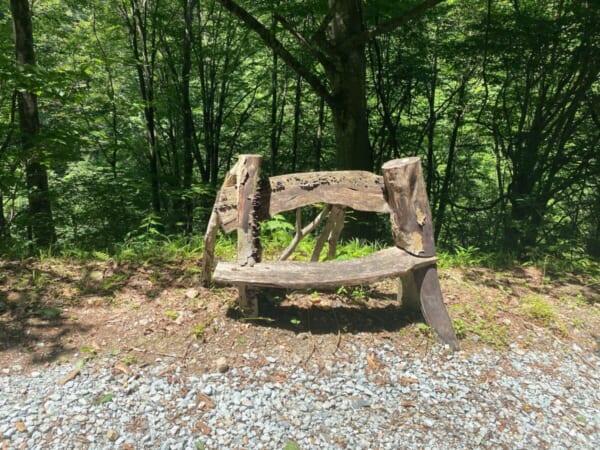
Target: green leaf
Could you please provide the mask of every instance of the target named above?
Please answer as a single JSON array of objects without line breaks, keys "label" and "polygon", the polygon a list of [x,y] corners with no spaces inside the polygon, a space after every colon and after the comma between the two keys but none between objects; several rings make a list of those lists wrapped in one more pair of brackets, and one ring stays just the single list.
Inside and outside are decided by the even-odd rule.
[{"label": "green leaf", "polygon": [[288,440],[283,449],[284,450],[301,450],[300,446],[296,442],[292,440]]},{"label": "green leaf", "polygon": [[113,394],[111,393],[106,393],[96,398],[95,402],[94,400],[94,405],[96,405],[96,406],[110,402],[113,400]]}]

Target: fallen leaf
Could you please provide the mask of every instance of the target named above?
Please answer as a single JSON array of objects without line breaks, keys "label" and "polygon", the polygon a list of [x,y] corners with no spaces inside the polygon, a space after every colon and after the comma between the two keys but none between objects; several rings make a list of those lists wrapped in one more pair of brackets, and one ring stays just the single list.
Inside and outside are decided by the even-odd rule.
[{"label": "fallen leaf", "polygon": [[368,364],[371,369],[371,370],[375,371],[379,370],[379,365],[376,361],[374,356],[370,354],[369,353],[366,357],[367,361]]},{"label": "fallen leaf", "polygon": [[402,385],[413,384],[417,384],[420,382],[416,379],[411,377],[402,377],[401,380],[400,379]]},{"label": "fallen leaf", "polygon": [[212,432],[211,431],[210,427],[203,422],[201,421],[197,421],[199,422],[196,422],[195,428],[202,433],[206,435],[208,435]]},{"label": "fallen leaf", "polygon": [[132,371],[131,370],[127,365],[122,362],[117,362],[114,367],[114,369],[123,373],[128,376],[130,375]]},{"label": "fallen leaf", "polygon": [[288,375],[284,372],[280,371],[276,371],[278,372],[275,372],[275,382],[281,383],[285,382],[288,378]]},{"label": "fallen leaf", "polygon": [[63,385],[75,378],[80,372],[80,368],[78,367],[71,371],[60,380],[58,384]]},{"label": "fallen leaf", "polygon": [[284,449],[285,450],[301,450],[299,444],[292,440],[290,440],[285,444]]},{"label": "fallen leaf", "polygon": [[26,425],[21,421],[17,421],[15,424],[15,428],[20,432],[26,432],[27,430]]},{"label": "fallen leaf", "polygon": [[98,397],[94,400],[94,405],[98,406],[99,405],[110,402],[113,400],[113,394],[111,393],[106,393]]},{"label": "fallen leaf", "polygon": [[208,396],[202,393],[197,393],[196,398],[196,403],[197,405],[202,402],[204,403],[204,410],[211,409],[215,407],[215,402]]}]

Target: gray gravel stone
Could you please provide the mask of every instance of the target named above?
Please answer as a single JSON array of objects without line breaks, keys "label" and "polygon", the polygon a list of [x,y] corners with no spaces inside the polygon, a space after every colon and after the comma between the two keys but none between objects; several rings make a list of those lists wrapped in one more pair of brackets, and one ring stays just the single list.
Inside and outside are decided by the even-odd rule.
[{"label": "gray gravel stone", "polygon": [[[510,448],[589,449],[600,448],[600,358],[579,348],[527,353],[483,351],[477,354],[449,354],[439,346],[424,357],[416,357],[385,344],[378,348],[350,348],[340,351],[321,366],[315,363],[285,366],[280,358],[271,360],[253,353],[246,355],[253,367],[235,367],[225,374],[203,374],[186,378],[182,375],[161,375],[166,367],[160,360],[156,366],[138,369],[139,377],[131,379],[127,387],[112,374],[110,361],[98,360],[87,364],[79,376],[63,387],[57,383],[71,368],[53,367],[38,370],[39,376],[12,370],[0,377],[0,441],[8,448],[87,448],[91,449],[120,448],[124,443],[143,448],[194,449],[197,441],[212,449],[243,448],[282,449],[289,440],[297,442],[301,449],[379,448],[432,449]],[[385,368],[386,382],[368,367],[366,354],[374,354]],[[211,397],[214,407],[197,403],[197,392]],[[106,393],[114,395],[111,402],[98,405],[95,400]],[[14,424],[23,420],[29,432],[19,432]],[[269,382],[283,372],[288,376],[285,382]],[[256,362],[263,360],[266,365],[256,369]]]}]

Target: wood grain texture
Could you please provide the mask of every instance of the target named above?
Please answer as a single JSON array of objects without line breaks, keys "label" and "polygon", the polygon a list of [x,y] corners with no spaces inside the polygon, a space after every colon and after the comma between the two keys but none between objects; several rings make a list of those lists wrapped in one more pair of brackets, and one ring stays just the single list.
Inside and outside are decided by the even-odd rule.
[{"label": "wood grain texture", "polygon": [[[317,172],[289,174],[269,178],[269,182],[265,187],[266,191],[261,194],[264,200],[269,205],[264,205],[264,218],[268,218],[278,213],[299,208],[308,205],[319,203],[333,204],[350,207],[356,210],[389,213],[390,209],[384,194],[385,185],[382,177],[369,172],[361,171],[338,171],[336,172]],[[231,232],[236,228],[237,186],[224,186],[219,193],[215,206],[215,210],[219,215],[222,228],[225,232]]]},{"label": "wood grain texture", "polygon": [[257,235],[258,231],[258,225],[255,213],[257,199],[256,194],[260,172],[260,167],[262,160],[262,156],[258,155],[240,155],[239,160],[239,166],[237,166],[237,188],[238,192],[237,207],[237,261],[239,265],[246,266],[244,265],[252,266],[260,260],[260,252],[258,239]]},{"label": "wood grain texture", "polygon": [[443,301],[436,264],[425,267],[419,268],[413,271],[416,284],[419,290],[421,309],[426,322],[434,331],[436,338],[447,345],[453,350],[459,350],[459,343],[453,325]]},{"label": "wood grain texture", "polygon": [[209,287],[211,279],[214,261],[214,253],[217,234],[219,226],[219,216],[214,210],[210,217],[206,232],[204,238],[204,249],[202,263],[202,285],[205,287]]},{"label": "wood grain texture", "polygon": [[431,213],[419,157],[409,157],[386,162],[382,167],[382,172],[391,213],[391,224],[395,245],[415,255],[422,256],[435,256],[435,248]]},{"label": "wood grain texture", "polygon": [[243,284],[264,287],[273,287],[295,289],[336,287],[343,285],[359,285],[397,276],[411,269],[434,264],[437,259],[433,257],[429,258],[416,257],[398,248],[389,248],[375,253],[366,257],[345,261],[316,262],[278,261],[257,263],[252,267],[242,267],[236,263],[218,262],[212,279],[218,283]]}]

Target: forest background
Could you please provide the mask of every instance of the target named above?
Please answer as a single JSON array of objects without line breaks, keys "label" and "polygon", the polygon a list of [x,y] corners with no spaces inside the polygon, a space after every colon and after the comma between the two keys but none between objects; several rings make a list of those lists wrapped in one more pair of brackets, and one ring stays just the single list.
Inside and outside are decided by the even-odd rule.
[{"label": "forest background", "polygon": [[[125,247],[167,241],[189,242],[203,233],[221,179],[240,153],[262,153],[264,176],[300,171],[362,169],[377,172],[385,160],[414,155],[422,158],[438,244],[450,252],[471,249],[523,258],[549,254],[573,260],[600,256],[600,26],[600,4],[594,0],[458,0],[392,1],[328,0],[282,1],[176,0],[10,0],[10,8],[0,8],[0,256],[25,256],[50,247],[67,255],[94,252],[113,254]],[[371,217],[367,239],[386,241],[386,221]]]}]

